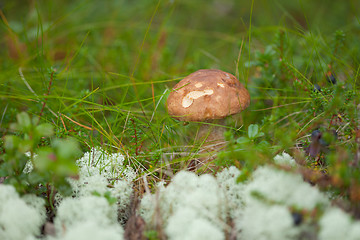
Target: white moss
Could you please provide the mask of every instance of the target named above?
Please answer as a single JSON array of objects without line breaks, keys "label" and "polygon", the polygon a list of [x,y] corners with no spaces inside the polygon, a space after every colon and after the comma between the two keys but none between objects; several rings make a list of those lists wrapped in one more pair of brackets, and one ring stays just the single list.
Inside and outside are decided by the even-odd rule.
[{"label": "white moss", "polygon": [[295,236],[299,233],[298,229],[294,225],[293,220],[291,215],[286,207],[279,205],[275,205],[269,206],[262,204],[252,202],[247,204],[247,206],[244,210],[242,217],[238,223],[242,226],[242,231],[238,234],[240,239],[247,240],[276,240],[291,239],[295,239]]},{"label": "white moss", "polygon": [[[151,226],[155,226],[156,215],[159,210],[168,235],[173,237],[177,235],[177,230],[175,226],[177,221],[182,222],[185,218],[177,219],[177,217],[183,217],[183,209],[187,209],[186,214],[196,217],[192,219],[187,220],[203,223],[199,225],[205,228],[209,226],[215,227],[213,231],[222,233],[224,219],[225,215],[224,214],[223,193],[219,187],[214,177],[209,175],[203,175],[199,177],[195,174],[190,172],[182,171],[175,175],[171,183],[165,188],[160,188],[157,194],[151,195],[145,195],[141,202],[140,214],[141,214],[146,222]],[[184,222],[184,226],[178,226],[181,230],[179,231],[184,231],[192,224]],[[197,235],[192,238],[188,236],[181,239],[196,239],[201,235]],[[191,232],[195,234],[199,234],[194,228]],[[185,234],[190,234],[187,231]]]},{"label": "white moss", "polygon": [[329,205],[329,199],[315,187],[303,181],[301,175],[291,173],[276,169],[269,166],[263,166],[265,167],[260,167],[252,174],[252,179],[246,186],[245,190],[246,202],[258,200],[258,198],[254,197],[254,193],[262,196],[271,201],[288,206],[310,210],[314,209],[318,205]]},{"label": "white moss", "polygon": [[244,185],[236,182],[238,177],[241,173],[241,171],[233,166],[228,168],[227,168],[217,174],[216,176],[219,187],[223,190],[225,199],[224,198],[224,203],[228,213],[231,219],[238,217],[241,213],[244,206],[243,197]]},{"label": "white moss", "polygon": [[88,221],[95,223],[100,227],[105,227],[109,225],[113,224],[117,222],[117,212],[116,205],[109,205],[108,201],[104,197],[90,196],[85,196],[78,198],[65,198],[59,206],[58,208],[56,217],[54,222],[55,224],[56,232],[61,235],[66,233],[70,229],[80,223]]},{"label": "white moss", "polygon": [[123,240],[123,230],[121,226],[113,224],[107,225],[98,225],[96,221],[87,220],[76,225],[70,228],[66,232],[62,237],[58,238],[58,240],[99,240],[99,239],[104,240]]},{"label": "white moss", "polygon": [[122,179],[126,180],[130,182],[136,177],[135,171],[130,167],[124,164],[125,157],[120,153],[114,153],[110,154],[99,148],[92,148],[90,152],[85,153],[83,157],[77,160],[77,164],[82,170],[84,176],[88,175],[90,176],[98,173],[108,179]]},{"label": "white moss", "polygon": [[[57,207],[58,211],[55,220],[55,226],[59,239],[122,239],[121,235],[123,231],[117,218],[126,219],[126,213],[125,209],[129,206],[132,193],[131,181],[133,178],[132,174],[135,174],[132,169],[123,165],[124,157],[120,154],[108,154],[101,150],[97,149],[92,149],[92,151],[86,154],[76,162],[79,166],[79,179],[68,179],[74,191],[74,198],[68,197],[57,196],[58,203]],[[110,205],[106,197],[117,198],[117,203]],[[118,213],[123,213],[119,217]]]},{"label": "white moss", "polygon": [[106,178],[98,173],[99,172],[96,172],[91,175],[89,175],[81,170],[79,173],[79,179],[77,180],[73,179],[69,179],[69,181],[72,187],[74,192],[74,196],[80,197],[93,195],[95,193],[102,195],[109,190],[107,186],[109,184]]},{"label": "white moss", "polygon": [[43,221],[45,221],[46,217],[46,210],[44,206],[45,206],[45,200],[42,198],[35,196],[37,195],[31,194],[27,194],[23,196],[22,199],[28,206],[30,206],[37,211],[37,212]]},{"label": "white moss", "polygon": [[40,226],[44,223],[45,219],[43,201],[35,197],[31,196],[35,203],[33,204],[28,204],[22,199],[19,196],[13,187],[8,185],[1,184],[0,187],[0,239],[15,240],[22,239],[31,238],[40,233]]},{"label": "white moss", "polygon": [[[118,218],[125,219],[126,217],[126,209],[129,205],[133,191],[131,184],[125,180],[117,180],[110,188],[108,180],[104,176],[99,174],[99,172],[95,172],[90,176],[80,171],[79,178],[78,180],[72,179],[68,179],[73,189],[75,197],[79,198],[96,195],[104,196],[110,193],[110,196],[117,199],[117,209],[125,215]],[[63,197],[61,196],[57,196],[57,202],[60,203]]]},{"label": "white moss", "polygon": [[329,206],[329,199],[315,187],[303,181],[301,176],[293,173],[287,172],[268,166],[263,166],[254,171],[251,178],[244,184],[243,197],[244,206],[235,220],[236,225],[240,239],[295,239],[300,233],[300,228],[295,226],[290,209],[293,208],[311,211],[319,206],[325,208]]},{"label": "white moss", "polygon": [[170,240],[176,240],[193,239],[200,240],[220,240],[225,239],[224,233],[220,230],[222,229],[217,225],[205,218],[199,216],[193,209],[186,207],[182,209],[177,209],[175,213],[169,217],[167,225],[165,231]]},{"label": "white moss", "polygon": [[319,222],[320,227],[319,238],[321,240],[336,240],[340,239],[353,240],[360,240],[360,222],[358,221],[356,222],[352,221],[348,214],[337,208],[332,207],[327,210],[322,217]]},{"label": "white moss", "polygon": [[[150,228],[155,226],[155,218],[156,218],[155,214],[155,210],[157,206],[159,203],[157,198],[158,194],[151,194],[145,193],[147,194],[144,194],[141,200],[140,208],[138,209],[138,213],[144,220]],[[162,213],[162,215],[163,215],[167,213]]]},{"label": "white moss", "polygon": [[285,152],[281,153],[283,154],[279,154],[274,157],[274,161],[276,164],[283,165],[288,165],[293,167],[297,165],[296,161],[287,153]]},{"label": "white moss", "polygon": [[[134,171],[129,167],[125,167],[123,163],[124,158],[120,153],[113,154],[109,154],[97,148],[93,148],[91,152],[85,153],[83,157],[77,161],[79,168],[79,179],[68,178],[68,180],[72,187],[74,193],[73,196],[79,198],[89,196],[98,195],[103,196],[110,192],[110,196],[117,199],[117,205],[119,212],[126,214],[124,210],[129,206],[132,193],[132,181],[135,175]],[[64,196],[57,194],[56,198],[57,202],[57,207],[61,202]],[[118,216],[123,219],[127,216]]]},{"label": "white moss", "polygon": [[263,166],[254,171],[250,180],[244,184],[243,197],[244,206],[235,220],[236,226],[239,233],[240,239],[295,239],[300,232],[300,228],[295,226],[290,209],[291,208],[303,209],[309,211],[313,210],[318,206],[325,208],[329,206],[329,201],[324,194],[319,191],[318,189],[303,181],[302,176],[284,171],[268,166]]},{"label": "white moss", "polygon": [[[316,188],[303,181],[301,176],[267,166],[258,168],[246,183],[235,183],[241,171],[233,167],[228,168],[217,174],[216,178],[206,174],[199,177],[193,173],[183,171],[178,173],[167,187],[161,187],[157,194],[144,196],[141,203],[141,214],[150,226],[154,226],[156,218],[160,215],[169,239],[195,239],[210,238],[216,235],[220,240],[224,235],[225,231],[232,228],[225,223],[228,217],[234,220],[239,239],[295,239],[301,231],[295,225],[290,208],[294,207],[302,209],[311,210],[320,205],[327,207],[330,201]],[[210,236],[205,235],[198,235],[193,222],[206,229],[211,226],[215,230]],[[192,238],[191,231],[196,237]]]},{"label": "white moss", "polygon": [[118,210],[124,210],[130,205],[131,197],[133,193],[133,191],[132,187],[128,182],[124,181],[117,181],[116,183],[115,181],[114,187],[110,189],[110,191],[113,197],[114,197],[118,200],[117,204]]}]

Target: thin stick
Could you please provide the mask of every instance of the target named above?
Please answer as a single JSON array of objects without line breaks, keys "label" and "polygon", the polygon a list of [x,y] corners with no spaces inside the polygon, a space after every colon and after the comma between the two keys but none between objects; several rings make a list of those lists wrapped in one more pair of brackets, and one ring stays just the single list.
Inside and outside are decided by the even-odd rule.
[{"label": "thin stick", "polygon": [[0,121],[0,126],[1,126],[6,112],[8,107],[8,104],[6,104],[5,108]]},{"label": "thin stick", "polygon": [[238,56],[236,63],[236,76],[239,80],[239,65],[240,59],[242,52],[243,47],[244,39],[242,39],[241,44],[239,51]]},{"label": "thin stick", "polygon": [[77,125],[89,130],[93,130],[93,128],[89,127],[79,123],[74,120],[73,120],[67,116],[61,113],[60,114],[69,120]]},{"label": "thin stick", "polygon": [[43,102],[42,108],[39,115],[39,120],[40,120],[44,110],[46,103],[48,99],[47,96],[49,96],[51,87],[52,85],[54,74],[56,71],[55,69],[51,72],[50,79],[48,87],[48,90],[46,94],[44,95],[46,96]]},{"label": "thin stick", "polygon": [[[40,101],[40,98],[39,97],[32,88],[29,84],[24,76],[23,71],[22,73],[22,69],[20,66],[19,69],[18,69],[20,77],[31,93],[32,93],[37,97],[39,102],[42,103],[44,102]],[[47,106],[46,107],[49,111],[51,113],[56,117],[58,117],[56,113],[53,111]]]}]

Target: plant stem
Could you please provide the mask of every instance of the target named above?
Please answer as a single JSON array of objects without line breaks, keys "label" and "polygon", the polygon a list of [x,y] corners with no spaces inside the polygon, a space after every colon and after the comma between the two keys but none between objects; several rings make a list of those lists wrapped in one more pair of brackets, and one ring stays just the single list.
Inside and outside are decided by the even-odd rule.
[{"label": "plant stem", "polygon": [[48,87],[48,90],[46,94],[44,95],[46,96],[43,102],[42,108],[39,115],[39,120],[40,120],[42,115],[47,101],[47,97],[50,93],[51,88],[53,80],[54,74],[56,71],[57,70],[52,70],[50,75],[50,79]]}]

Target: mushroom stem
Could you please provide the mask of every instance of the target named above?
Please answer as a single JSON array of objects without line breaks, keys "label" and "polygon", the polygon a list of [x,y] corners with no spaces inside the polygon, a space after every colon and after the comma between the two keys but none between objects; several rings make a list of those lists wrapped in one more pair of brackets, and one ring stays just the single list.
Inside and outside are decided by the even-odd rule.
[{"label": "mushroom stem", "polygon": [[197,143],[201,144],[200,148],[198,152],[200,156],[198,160],[197,168],[201,168],[202,166],[206,166],[206,168],[213,170],[216,168],[213,161],[216,157],[218,151],[225,147],[225,141],[224,134],[227,128],[223,127],[225,124],[225,119],[220,119],[216,120],[206,121],[213,124],[201,124],[196,140]]}]

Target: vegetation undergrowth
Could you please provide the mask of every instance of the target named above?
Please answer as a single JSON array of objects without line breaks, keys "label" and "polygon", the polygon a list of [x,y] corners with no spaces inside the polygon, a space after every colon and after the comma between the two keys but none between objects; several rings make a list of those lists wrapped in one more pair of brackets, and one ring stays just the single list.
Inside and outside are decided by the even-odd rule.
[{"label": "vegetation undergrowth", "polygon": [[[360,17],[354,10],[360,7],[358,1],[318,1],[310,3],[278,0],[271,4],[267,1],[189,1],[94,1],[90,0],[74,1],[66,0],[59,4],[49,1],[0,1],[0,178],[1,184],[11,184],[21,196],[33,194],[45,200],[48,221],[53,222],[56,214],[57,194],[67,197],[73,195],[73,187],[68,179],[81,179],[81,168],[77,162],[85,153],[101,149],[105,155],[118,154],[124,157],[116,177],[109,177],[109,188],[113,188],[116,181],[123,180],[125,165],[137,175],[131,179],[134,198],[157,192],[159,185],[170,183],[176,173],[189,168],[194,160],[206,157],[201,151],[204,142],[196,141],[202,124],[218,126],[214,123],[180,122],[168,116],[165,104],[168,95],[179,80],[198,69],[213,68],[233,73],[246,87],[251,94],[251,106],[242,113],[226,118],[224,147],[210,156],[218,167],[203,166],[194,171],[198,174],[209,173],[215,176],[224,169],[234,166],[242,172],[237,177],[238,184],[245,184],[261,166],[270,164],[279,169],[299,174],[308,182],[331,195],[333,202],[356,219],[360,219],[360,150],[359,99],[360,49],[359,45]],[[273,158],[285,151],[290,154],[300,167],[296,169],[274,164]],[[153,228],[144,233],[150,239],[165,238],[164,229],[158,224]],[[106,193],[108,203],[120,198]],[[129,208],[139,207],[134,199],[132,204]],[[128,217],[130,210],[123,217]]]}]

